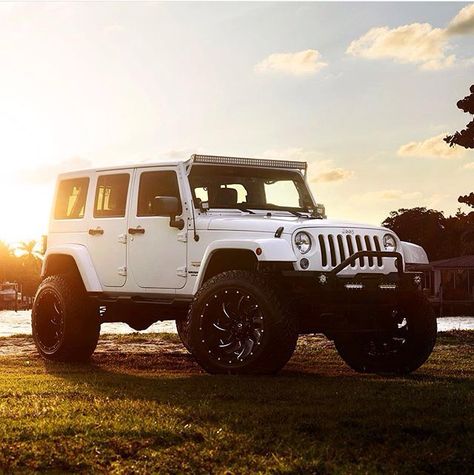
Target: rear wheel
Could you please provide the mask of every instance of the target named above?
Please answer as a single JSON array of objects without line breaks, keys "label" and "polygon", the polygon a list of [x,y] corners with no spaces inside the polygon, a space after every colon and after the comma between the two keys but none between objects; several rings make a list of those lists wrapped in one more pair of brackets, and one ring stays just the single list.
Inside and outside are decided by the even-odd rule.
[{"label": "rear wheel", "polygon": [[100,330],[100,325],[98,308],[91,304],[81,283],[74,278],[63,275],[54,275],[43,280],[38,289],[32,309],[32,331],[35,344],[40,354],[45,358],[58,361],[85,361],[91,356],[95,349],[98,341]]},{"label": "rear wheel", "polygon": [[298,334],[295,320],[285,308],[274,287],[269,281],[256,273],[244,271],[228,271],[214,277],[205,283],[196,296],[190,310],[189,342],[192,353],[200,365],[207,371],[213,373],[243,374],[247,373],[275,373],[285,365],[292,355],[296,345]]},{"label": "rear wheel", "polygon": [[425,297],[421,295],[414,295],[411,301],[403,303],[392,312],[390,320],[390,328],[382,332],[370,333],[349,334],[335,338],[335,345],[339,354],[350,367],[359,372],[394,374],[407,374],[419,368],[429,357],[434,347],[437,331],[437,325],[433,310]]}]

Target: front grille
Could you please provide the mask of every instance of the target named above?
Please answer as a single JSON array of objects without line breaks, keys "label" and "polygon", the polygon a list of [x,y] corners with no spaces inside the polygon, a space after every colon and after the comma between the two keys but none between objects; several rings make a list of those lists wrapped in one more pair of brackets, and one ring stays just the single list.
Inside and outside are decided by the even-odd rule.
[{"label": "front grille", "polygon": [[[380,239],[377,235],[343,234],[318,234],[318,241],[320,249],[321,263],[323,267],[335,267],[349,257],[359,251],[381,251]],[[355,268],[356,266],[373,268],[382,268],[384,260],[380,257],[362,257],[352,263],[350,267]]]}]

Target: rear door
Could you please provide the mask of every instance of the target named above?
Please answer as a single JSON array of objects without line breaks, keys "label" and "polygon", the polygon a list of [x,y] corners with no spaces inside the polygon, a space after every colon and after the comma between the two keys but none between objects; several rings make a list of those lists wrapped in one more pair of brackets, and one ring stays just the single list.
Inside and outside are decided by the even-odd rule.
[{"label": "rear door", "polygon": [[182,288],[186,283],[186,255],[187,251],[186,238],[186,227],[182,231],[170,226],[170,216],[160,216],[153,212],[153,201],[156,196],[172,196],[177,198],[181,204],[180,215],[182,211],[182,191],[179,186],[176,170],[170,167],[151,167],[137,170],[128,224],[128,263],[129,275],[138,287],[169,290]]},{"label": "rear door", "polygon": [[96,177],[94,203],[88,231],[88,248],[101,283],[105,287],[120,287],[124,285],[127,279],[126,258],[127,248],[126,244],[127,234],[127,206],[132,179],[132,169],[127,169],[116,171],[98,173]]}]

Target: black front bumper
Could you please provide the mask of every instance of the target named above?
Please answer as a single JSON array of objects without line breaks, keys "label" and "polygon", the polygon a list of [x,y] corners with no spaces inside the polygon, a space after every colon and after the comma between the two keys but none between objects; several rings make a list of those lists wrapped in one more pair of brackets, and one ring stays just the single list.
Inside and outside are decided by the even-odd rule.
[{"label": "black front bumper", "polygon": [[[421,293],[421,274],[404,272],[402,255],[396,252],[372,251],[359,251],[330,271],[284,271],[282,275],[283,281],[283,288],[288,294],[290,306],[299,317],[301,333],[322,332],[329,336],[337,333],[345,332],[378,331],[386,325],[394,309],[398,308],[406,302],[411,301]],[[372,272],[364,272],[353,275],[339,275],[342,270],[364,257],[387,259],[395,259],[397,271],[387,274]]]},{"label": "black front bumper", "polygon": [[[400,253],[396,252],[380,251],[359,251],[345,260],[330,271],[284,271],[282,276],[286,279],[295,279],[295,284],[300,287],[309,287],[314,291],[391,291],[413,291],[420,288],[421,280],[421,274],[413,272],[404,273],[403,264],[403,259]],[[395,260],[396,272],[386,274],[374,272],[364,272],[349,276],[346,275],[342,276],[339,275],[343,270],[352,265],[362,258],[383,259],[390,258]]]}]

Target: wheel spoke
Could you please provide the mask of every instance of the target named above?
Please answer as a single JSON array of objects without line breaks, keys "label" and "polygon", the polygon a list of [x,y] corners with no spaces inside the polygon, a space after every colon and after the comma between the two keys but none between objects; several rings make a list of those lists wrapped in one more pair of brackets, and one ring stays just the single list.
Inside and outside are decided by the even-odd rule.
[{"label": "wheel spoke", "polygon": [[243,346],[242,351],[238,354],[237,358],[240,359],[245,359],[252,351],[255,343],[252,339],[248,338],[242,346]]},{"label": "wheel spoke", "polygon": [[230,315],[226,307],[226,303],[224,301],[222,304],[222,310],[224,314],[228,319],[233,320],[234,318],[230,316]]},{"label": "wheel spoke", "polygon": [[229,330],[220,326],[216,323],[213,323],[213,327],[222,332],[228,332]]},{"label": "wheel spoke", "polygon": [[238,340],[234,340],[230,342],[228,343],[230,344],[223,345],[219,345],[220,348],[224,349],[226,354],[230,354],[234,353],[239,350],[239,349],[241,346],[241,342]]}]

